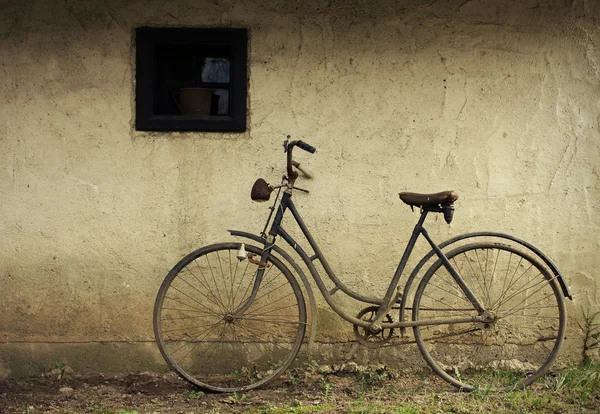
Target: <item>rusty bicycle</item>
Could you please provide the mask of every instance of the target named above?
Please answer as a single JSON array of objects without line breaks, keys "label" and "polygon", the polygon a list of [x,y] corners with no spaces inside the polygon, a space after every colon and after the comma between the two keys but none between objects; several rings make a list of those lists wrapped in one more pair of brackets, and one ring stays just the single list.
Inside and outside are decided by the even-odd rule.
[{"label": "rusty bicycle", "polygon": [[[437,375],[461,390],[505,391],[524,387],[539,379],[555,360],[565,335],[566,319],[564,297],[571,298],[570,290],[558,268],[547,256],[530,243],[506,234],[489,232],[463,234],[437,245],[424,228],[425,219],[432,213],[442,214],[448,224],[452,221],[458,195],[450,190],[433,194],[400,193],[400,199],[412,208],[420,208],[420,215],[384,297],[366,297],[349,288],[336,276],[292,200],[293,191],[306,191],[295,186],[299,171],[310,178],[312,174],[292,158],[295,146],[314,154],[314,147],[300,140],[288,141],[284,143],[287,162],[285,174],[280,185],[271,186],[262,178],[255,181],[250,197],[256,201],[269,201],[274,190],[278,190],[264,229],[260,236],[230,229],[230,235],[245,238],[245,242],[231,242],[208,245],[188,254],[176,264],[163,281],[155,301],[153,324],[156,341],[165,360],[180,376],[205,390],[216,392],[245,391],[267,384],[286,370],[296,358],[308,331],[314,334],[315,324],[309,322],[306,298],[314,320],[314,295],[303,270],[286,250],[275,243],[282,238],[302,260],[328,305],[341,317],[352,324],[357,343],[370,347],[389,346],[407,336],[407,328],[412,328],[414,339],[425,361]],[[415,267],[400,288],[400,280],[418,237],[424,237],[431,249]],[[289,210],[311,249],[311,254],[282,227],[282,219]],[[357,314],[349,314],[332,299],[338,291],[368,305]],[[315,265],[317,260],[335,287],[328,289]],[[413,298],[412,304],[408,304],[409,290]]]}]

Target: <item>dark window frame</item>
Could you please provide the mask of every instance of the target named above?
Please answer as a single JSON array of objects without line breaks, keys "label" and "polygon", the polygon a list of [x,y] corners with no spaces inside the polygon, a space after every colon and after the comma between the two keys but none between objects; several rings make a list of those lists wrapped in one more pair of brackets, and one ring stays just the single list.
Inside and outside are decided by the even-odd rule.
[{"label": "dark window frame", "polygon": [[[136,31],[136,115],[135,126],[137,130],[148,131],[190,131],[221,132],[246,132],[247,102],[247,76],[248,36],[247,29],[235,28],[181,28],[159,27],[138,27]],[[202,45],[221,46],[229,48],[230,54],[229,115],[188,116],[184,115],[158,115],[154,113],[155,101],[155,45]]]}]

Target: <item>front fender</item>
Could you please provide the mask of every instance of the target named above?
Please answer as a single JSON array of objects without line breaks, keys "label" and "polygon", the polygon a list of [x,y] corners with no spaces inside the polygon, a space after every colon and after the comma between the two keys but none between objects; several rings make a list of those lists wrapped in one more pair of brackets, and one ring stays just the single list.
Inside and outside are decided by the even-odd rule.
[{"label": "front fender", "polygon": [[[308,298],[311,318],[310,321],[310,328],[308,342],[309,348],[312,348],[316,332],[317,320],[317,316],[316,303],[313,292],[308,279],[303,271],[290,255],[278,246],[274,245],[270,247],[293,267],[293,268],[300,278],[304,286]],[[235,230],[227,230],[233,236],[245,238],[255,241],[261,244],[266,244],[266,240],[259,236],[251,233]]]}]

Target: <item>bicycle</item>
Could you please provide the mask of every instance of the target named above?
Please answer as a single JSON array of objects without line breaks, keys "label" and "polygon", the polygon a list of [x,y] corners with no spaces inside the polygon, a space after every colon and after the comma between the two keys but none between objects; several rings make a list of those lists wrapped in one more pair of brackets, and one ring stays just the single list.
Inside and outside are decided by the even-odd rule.
[{"label": "bicycle", "polygon": [[[573,298],[561,273],[550,259],[530,243],[502,233],[483,232],[460,235],[437,245],[423,226],[429,213],[442,213],[447,223],[452,221],[457,194],[451,191],[432,194],[400,193],[400,199],[412,208],[420,208],[420,216],[383,298],[366,297],[348,288],[336,276],[292,201],[293,191],[309,192],[294,185],[300,172],[310,178],[311,174],[291,157],[295,146],[314,154],[315,148],[301,140],[283,143],[287,158],[286,173],[279,186],[272,186],[260,177],[252,187],[251,198],[256,201],[268,201],[274,191],[278,190],[261,236],[229,229],[231,235],[246,238],[251,243],[231,242],[208,245],[188,254],[176,264],[163,281],[155,302],[153,323],[156,341],[165,361],[183,378],[205,390],[216,392],[241,392],[265,385],[283,373],[296,358],[309,326],[313,337],[315,324],[308,324],[305,296],[297,279],[303,283],[314,316],[314,295],[303,271],[289,254],[275,243],[277,237],[283,239],[302,260],[328,305],[341,317],[352,324],[357,343],[371,347],[388,346],[405,337],[407,328],[413,328],[414,339],[425,361],[438,376],[461,390],[507,391],[528,386],[546,372],[555,359],[565,335],[566,319],[564,297]],[[417,240],[422,235],[432,248],[415,267],[401,289],[399,282]],[[311,256],[280,224],[288,210],[314,252]],[[344,311],[331,298],[338,291],[369,305],[355,316]],[[407,304],[408,293],[424,265],[432,261],[418,284],[411,308]],[[318,260],[335,287],[328,291],[314,263]]]}]

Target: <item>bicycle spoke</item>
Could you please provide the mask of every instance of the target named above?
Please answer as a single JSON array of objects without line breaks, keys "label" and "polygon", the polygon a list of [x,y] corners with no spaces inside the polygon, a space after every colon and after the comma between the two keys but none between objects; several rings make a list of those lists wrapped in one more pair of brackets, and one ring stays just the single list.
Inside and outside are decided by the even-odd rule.
[{"label": "bicycle spoke", "polygon": [[[435,302],[441,303],[442,304],[453,310],[459,310],[446,303],[442,300],[438,298],[434,298],[434,297],[427,295],[429,294],[424,294],[424,296],[429,298],[433,300]],[[475,310],[475,308],[472,309]]]},{"label": "bicycle spoke", "polygon": [[[226,308],[221,297],[220,291],[215,277],[214,274],[213,268],[208,257],[210,255],[205,255],[206,260],[215,286],[215,290],[217,293],[217,297],[219,298],[219,302],[223,307],[226,311],[227,310],[227,306]],[[216,296],[215,299],[216,301]]]},{"label": "bicycle spoke", "polygon": [[[293,305],[289,305],[266,311],[259,313],[255,311],[244,313],[244,316],[261,316],[272,315],[273,313],[277,313],[285,309],[297,308],[297,306]],[[261,311],[264,307],[260,309]]]},{"label": "bicycle spoke", "polygon": [[261,310],[273,304],[292,296],[295,293],[291,292],[285,296],[281,297],[274,301],[270,302],[263,306],[256,309],[253,309],[254,312],[256,312],[259,310]]},{"label": "bicycle spoke", "polygon": [[195,274],[191,270],[188,266],[185,266],[185,270],[194,276],[200,285],[208,291],[208,292],[212,297],[211,302],[215,303],[223,312],[225,312],[225,308],[217,301],[217,297],[210,287],[208,281],[204,275],[204,273],[196,259],[193,260],[193,261],[196,267],[199,271],[202,277],[206,284],[206,285],[200,282],[200,281]]},{"label": "bicycle spoke", "polygon": [[[502,301],[499,305],[500,306],[505,303],[506,303],[513,298],[522,293],[524,293],[528,290],[532,289],[537,286],[545,282],[547,283],[549,282],[546,278],[541,278],[541,280],[533,285],[531,286],[527,286],[531,281],[529,282],[525,285],[518,289],[520,289],[520,290],[514,293],[508,298]],[[541,287],[532,293],[536,293],[548,285],[544,285]]]},{"label": "bicycle spoke", "polygon": [[471,304],[471,302],[464,296],[460,296],[442,287],[437,284],[434,284],[432,283],[433,286],[442,291],[446,292],[451,295],[456,297],[456,298],[460,299],[465,302]]},{"label": "bicycle spoke", "polygon": [[[540,309],[553,309],[554,307],[550,305],[549,306],[535,307],[531,307],[527,305],[526,306],[519,308],[513,308],[508,311],[505,312],[507,313],[502,313],[499,315],[505,318],[523,310]],[[546,300],[548,298],[544,298],[539,300],[531,304],[533,305],[542,301]]]},{"label": "bicycle spoke", "polygon": [[292,320],[279,320],[275,319],[255,318],[251,318],[245,317],[241,319],[247,321],[254,321],[271,324],[280,325],[293,325],[298,326],[299,322]]},{"label": "bicycle spoke", "polygon": [[[194,302],[198,305],[205,309],[209,312],[213,312],[214,314],[214,311],[213,311],[198,301],[180,290],[173,286],[170,286],[179,293],[188,298]],[[185,303],[181,302],[179,302],[183,304]]]},{"label": "bicycle spoke", "polygon": [[[485,271],[484,271],[480,261],[478,251],[474,250],[482,277],[483,289],[483,294],[484,300],[489,298],[489,293],[488,288],[486,283],[487,269],[487,261],[486,259],[486,264]],[[489,300],[487,303],[488,303],[489,306]],[[488,251],[487,249],[486,252]]]},{"label": "bicycle spoke", "polygon": [[178,305],[188,306],[188,309],[172,308],[168,308],[166,307],[162,309],[189,311],[190,312],[194,311],[199,312],[207,312],[217,316],[221,315],[216,311],[203,305],[203,309],[198,308],[183,301],[178,299],[176,299],[173,297],[168,297],[168,296],[164,298],[170,302],[174,302]]},{"label": "bicycle spoke", "polygon": [[[218,339],[211,345],[207,351],[211,349],[212,346],[213,350],[210,354],[206,359],[210,361],[212,357],[217,348],[217,345],[222,343],[223,337],[224,339],[225,332],[228,327],[227,323],[224,327],[223,325],[223,329]],[[222,344],[221,347],[222,349]]]},{"label": "bicycle spoke", "polygon": [[[224,274],[221,258],[219,253],[218,251],[216,252],[217,256],[217,260],[219,264],[219,268],[221,273],[221,278],[225,280],[225,272]],[[232,310],[229,296],[228,295],[228,290],[225,286],[224,290],[224,294],[227,300],[227,309]]]},{"label": "bicycle spoke", "polygon": [[246,259],[246,265],[244,269],[244,271],[241,277],[239,284],[237,285],[233,300],[234,305],[233,309],[238,309],[241,305],[241,303],[247,292],[245,292],[241,299],[239,303],[236,301],[239,290],[242,285],[243,279],[244,281],[249,265],[249,263]]},{"label": "bicycle spoke", "polygon": [[198,319],[207,318],[214,318],[214,316],[206,315],[194,315],[196,316],[192,316],[172,317],[165,317],[165,320],[173,321],[176,320]]},{"label": "bicycle spoke", "polygon": [[[500,254],[500,250],[498,250],[496,255],[496,259],[495,259],[490,281],[490,285],[493,285],[495,272]],[[490,300],[491,302],[491,298],[489,298]]]},{"label": "bicycle spoke", "polygon": [[287,281],[275,288],[268,292],[263,293],[261,296],[257,296],[254,301],[257,302],[264,297],[269,295],[275,291],[287,285]]},{"label": "bicycle spoke", "polygon": [[[219,322],[216,323],[211,325],[211,327],[205,334],[201,339],[200,337],[201,333],[196,337],[196,343],[191,350],[186,353],[183,358],[181,358],[180,362],[183,362],[192,351],[197,347],[199,343],[214,331],[217,327],[219,323]],[[176,354],[177,353],[184,348],[188,344],[185,344],[177,350],[172,352],[172,354]],[[198,340],[199,337],[200,339]]]},{"label": "bicycle spoke", "polygon": [[465,257],[470,268],[472,273],[476,279],[475,279],[477,282],[483,293],[485,290],[482,285],[480,280],[479,277],[476,277],[477,273],[474,269],[471,263],[471,260],[466,253],[463,253],[464,257]]},{"label": "bicycle spoke", "polygon": [[[515,270],[515,272],[511,281],[508,286],[504,292],[497,301],[494,302],[491,306],[491,308],[494,308],[497,304],[498,303],[504,301],[504,297],[510,290],[523,276],[529,272],[529,271],[533,266],[533,264],[529,264],[531,265],[513,282],[514,276],[515,276],[517,271],[518,271],[518,266]],[[521,258],[522,262],[523,258]]]},{"label": "bicycle spoke", "polygon": [[[235,275],[232,270],[231,250],[228,250],[229,267],[229,271],[230,279],[231,279],[229,297],[231,298],[231,302],[230,305],[233,310],[233,287],[235,283]],[[237,262],[236,265],[236,269],[237,271],[237,266],[239,263],[239,259],[238,261],[236,257]]]},{"label": "bicycle spoke", "polygon": [[[259,342],[255,341],[248,341],[247,343],[254,346],[258,351],[260,353],[264,353],[264,350],[259,347]],[[245,327],[240,325],[237,325],[237,327],[246,332],[253,338],[256,337],[256,334],[250,331]]]},{"label": "bicycle spoke", "polygon": [[236,325],[240,328],[252,333],[256,336],[256,333],[266,334],[268,335],[268,339],[264,339],[263,342],[266,343],[276,346],[281,349],[286,349],[277,344],[282,343],[289,343],[287,342],[276,341],[272,339],[275,338],[279,338],[278,334],[273,332],[273,331],[264,330],[248,326],[249,325]]},{"label": "bicycle spoke", "polygon": [[218,306],[219,306],[216,302],[212,301],[210,297],[204,294],[204,292],[203,292],[191,284],[186,280],[183,277],[179,279],[197,292],[209,301],[210,301]]}]

